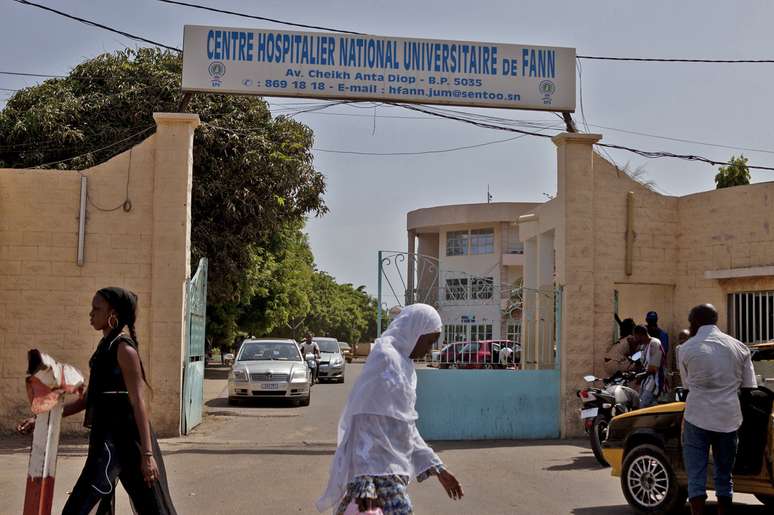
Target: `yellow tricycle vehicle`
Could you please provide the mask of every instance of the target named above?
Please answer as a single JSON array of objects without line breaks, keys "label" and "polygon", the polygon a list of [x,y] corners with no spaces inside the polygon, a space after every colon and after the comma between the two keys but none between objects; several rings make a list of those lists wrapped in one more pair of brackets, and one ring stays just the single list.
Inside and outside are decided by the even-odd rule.
[{"label": "yellow tricycle vehicle", "polygon": [[[680,513],[687,499],[687,476],[683,462],[682,439],[683,415],[686,402],[673,402],[622,414],[611,420],[603,447],[604,457],[611,467],[613,476],[619,477],[623,494],[635,513],[644,514],[659,514]],[[770,365],[774,363],[774,344],[751,346],[759,385],[757,389],[744,391],[740,396],[743,416],[743,422],[738,432],[739,442],[733,474],[735,493],[752,493],[768,507],[774,509],[774,392],[772,388],[772,369]],[[711,455],[707,487],[713,489]]]}]

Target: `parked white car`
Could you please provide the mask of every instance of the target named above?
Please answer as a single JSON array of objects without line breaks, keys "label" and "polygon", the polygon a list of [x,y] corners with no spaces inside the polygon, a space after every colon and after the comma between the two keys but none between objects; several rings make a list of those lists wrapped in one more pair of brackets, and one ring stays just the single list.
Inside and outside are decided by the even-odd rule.
[{"label": "parked white car", "polygon": [[293,401],[298,405],[308,406],[310,402],[312,378],[309,368],[303,359],[295,342],[289,339],[251,339],[243,342],[237,356],[228,380],[228,404],[235,404],[242,400],[262,398],[281,398]]}]

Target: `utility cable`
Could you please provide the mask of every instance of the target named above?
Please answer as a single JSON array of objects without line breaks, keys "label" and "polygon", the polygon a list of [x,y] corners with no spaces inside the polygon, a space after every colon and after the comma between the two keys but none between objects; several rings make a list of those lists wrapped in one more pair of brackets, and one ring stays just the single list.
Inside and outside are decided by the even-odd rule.
[{"label": "utility cable", "polygon": [[[682,58],[654,58],[577,55],[577,59],[620,61],[645,62],[690,63],[725,64],[751,64],[774,63],[774,59],[704,59]],[[197,4],[175,0],[156,0],[163,3],[187,7],[252,19],[260,20],[283,25],[359,35],[364,35],[364,33],[355,31],[334,28],[323,26],[306,24],[254,15],[236,11],[225,10]]]},{"label": "utility cable", "polygon": [[774,63],[774,59],[702,59],[680,58],[650,58],[628,57],[595,56],[587,55],[576,55],[577,60],[578,59],[616,61],[645,62],[687,63],[720,64],[749,64]]},{"label": "utility cable", "polygon": [[109,31],[121,35],[130,39],[147,43],[173,51],[182,52],[181,49],[126,32],[89,20],[82,18],[42,5],[31,2],[27,0],[12,0],[18,3],[39,8],[87,25]]},{"label": "utility cable", "polygon": [[[649,159],[662,158],[673,158],[691,161],[702,162],[713,165],[731,165],[732,163],[714,160],[701,156],[689,154],[679,154],[670,152],[658,151],[647,151],[627,146],[604,143],[596,143],[597,146],[607,148],[622,150],[633,153]],[[508,127],[504,127],[484,122],[476,121],[441,113],[435,113],[418,106],[406,104],[396,104],[403,108],[426,113],[441,117],[459,121],[480,127],[513,132],[545,138],[550,138],[550,135]],[[774,167],[747,165],[748,169],[774,171]]]},{"label": "utility cable", "polygon": [[151,125],[142,130],[122,139],[100,148],[96,149],[68,158],[38,165],[32,168],[41,168],[51,166],[79,158],[89,154],[94,154],[108,149],[130,140],[147,132],[154,128],[156,125]]},{"label": "utility cable", "polygon": [[368,152],[313,148],[314,151],[326,153],[343,154],[366,156],[410,156],[417,155],[438,154],[478,148],[501,143],[510,142],[524,137],[527,135],[520,135],[510,138],[491,141],[478,144],[441,149],[412,152]]},{"label": "utility cable", "polygon": [[286,21],[243,13],[234,11],[219,9],[207,6],[172,0],[158,0],[159,2],[187,7],[225,14],[233,15],[235,16],[263,21],[302,28],[314,29],[337,32],[359,35],[363,33],[352,31],[299,23]]}]

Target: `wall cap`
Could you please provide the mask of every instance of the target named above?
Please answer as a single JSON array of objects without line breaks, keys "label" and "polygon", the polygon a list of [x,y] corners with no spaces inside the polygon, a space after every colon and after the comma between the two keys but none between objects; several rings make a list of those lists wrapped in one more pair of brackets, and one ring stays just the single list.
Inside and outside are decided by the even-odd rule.
[{"label": "wall cap", "polygon": [[157,125],[164,124],[188,124],[194,127],[198,127],[201,123],[199,115],[195,113],[170,113],[159,112],[153,113],[153,117]]},{"label": "wall cap", "polygon": [[572,133],[565,132],[558,134],[551,138],[554,143],[558,146],[571,143],[580,143],[592,145],[602,139],[602,134],[590,133]]},{"label": "wall cap", "polygon": [[517,225],[532,222],[538,222],[539,219],[537,214],[535,213],[531,213],[524,215],[520,216],[517,220],[518,221],[512,224],[513,225]]},{"label": "wall cap", "polygon": [[720,270],[705,271],[704,275],[706,279],[726,279],[752,277],[770,276],[774,276],[774,266],[764,266],[760,267],[756,267],[736,268]]}]

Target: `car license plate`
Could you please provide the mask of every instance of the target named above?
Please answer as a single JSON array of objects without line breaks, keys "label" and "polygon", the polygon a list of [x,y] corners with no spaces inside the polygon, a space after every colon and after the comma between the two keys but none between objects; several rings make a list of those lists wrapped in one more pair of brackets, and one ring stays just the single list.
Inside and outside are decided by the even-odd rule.
[{"label": "car license plate", "polygon": [[267,383],[261,385],[261,389],[264,390],[278,390],[279,386],[279,384],[275,383]]},{"label": "car license plate", "polygon": [[584,419],[596,417],[598,414],[598,408],[594,407],[596,408],[592,408],[586,409],[581,410],[581,419]]}]

